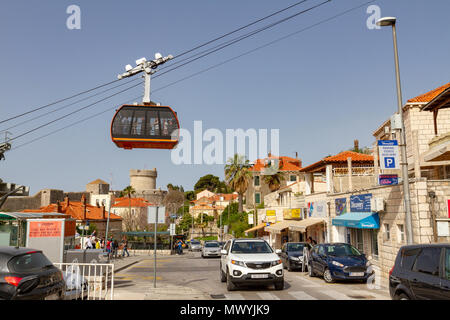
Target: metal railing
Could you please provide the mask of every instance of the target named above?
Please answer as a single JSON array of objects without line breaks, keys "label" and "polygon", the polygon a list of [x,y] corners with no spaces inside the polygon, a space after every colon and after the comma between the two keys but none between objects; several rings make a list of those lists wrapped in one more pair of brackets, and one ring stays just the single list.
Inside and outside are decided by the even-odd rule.
[{"label": "metal railing", "polygon": [[[372,166],[352,166],[351,171],[352,172],[352,176],[370,176],[375,174],[375,168]],[[336,176],[344,176],[348,175],[348,167],[336,167],[338,168],[333,168],[333,175]]]},{"label": "metal railing", "polygon": [[97,300],[114,300],[114,264],[79,263],[55,263],[53,264],[63,272],[66,283],[66,299]]}]

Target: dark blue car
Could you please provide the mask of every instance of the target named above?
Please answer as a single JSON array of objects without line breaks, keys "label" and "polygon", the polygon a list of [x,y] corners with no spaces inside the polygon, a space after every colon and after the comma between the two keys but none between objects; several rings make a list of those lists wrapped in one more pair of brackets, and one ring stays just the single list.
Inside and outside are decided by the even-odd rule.
[{"label": "dark blue car", "polygon": [[337,280],[353,280],[366,281],[374,272],[372,269],[371,264],[364,255],[351,245],[346,243],[326,243],[317,245],[311,250],[308,262],[308,268],[309,276],[312,277],[318,275],[322,276],[327,283],[331,283]]}]

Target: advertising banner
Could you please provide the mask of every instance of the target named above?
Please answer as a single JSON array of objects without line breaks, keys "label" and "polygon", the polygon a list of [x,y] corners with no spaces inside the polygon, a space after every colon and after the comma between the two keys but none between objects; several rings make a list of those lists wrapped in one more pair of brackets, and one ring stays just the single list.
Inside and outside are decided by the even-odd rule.
[{"label": "advertising banner", "polygon": [[398,175],[394,174],[386,175],[388,174],[382,174],[384,175],[379,175],[379,185],[397,185],[398,183]]},{"label": "advertising banner", "polygon": [[252,214],[248,214],[248,223],[249,225],[253,225],[254,223],[254,215]]},{"label": "advertising banner", "polygon": [[26,240],[26,247],[36,249],[44,251],[43,252],[51,262],[63,262],[64,244],[65,231],[64,224],[64,219],[27,219]]},{"label": "advertising banner", "polygon": [[29,237],[32,238],[57,237],[61,237],[62,227],[62,221],[30,221],[29,224]]},{"label": "advertising banner", "polygon": [[356,195],[350,196],[350,211],[353,212],[371,212],[371,202],[372,194],[364,194],[360,195]]},{"label": "advertising banner", "polygon": [[283,215],[284,219],[290,220],[291,219],[300,219],[301,217],[301,209],[284,209],[283,211]]},{"label": "advertising banner", "polygon": [[347,212],[347,198],[337,198],[336,200],[335,198],[336,215],[338,216],[343,214]]}]

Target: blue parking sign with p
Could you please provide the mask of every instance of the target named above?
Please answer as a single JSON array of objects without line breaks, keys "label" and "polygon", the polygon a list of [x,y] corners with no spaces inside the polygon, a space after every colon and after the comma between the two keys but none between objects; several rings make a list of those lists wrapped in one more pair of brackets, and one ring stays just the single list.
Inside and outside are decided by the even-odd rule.
[{"label": "blue parking sign with p", "polygon": [[384,158],[385,164],[385,168],[389,169],[390,168],[395,169],[396,167],[395,162],[395,158],[393,157],[386,157]]}]

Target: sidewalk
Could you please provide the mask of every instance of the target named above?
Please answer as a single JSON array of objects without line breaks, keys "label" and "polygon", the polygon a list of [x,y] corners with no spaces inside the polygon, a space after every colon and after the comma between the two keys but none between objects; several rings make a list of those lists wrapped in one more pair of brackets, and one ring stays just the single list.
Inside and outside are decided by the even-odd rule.
[{"label": "sidewalk", "polygon": [[167,284],[157,284],[157,288],[151,287],[146,295],[145,294],[144,300],[206,300],[211,298],[210,295],[199,290],[192,288],[183,286],[179,286]]},{"label": "sidewalk", "polygon": [[110,263],[114,264],[114,272],[116,273],[124,269],[129,267],[134,264],[138,263],[140,261],[144,258],[144,256],[138,255],[134,256],[130,254],[130,257],[118,258],[111,260],[110,259]]}]

